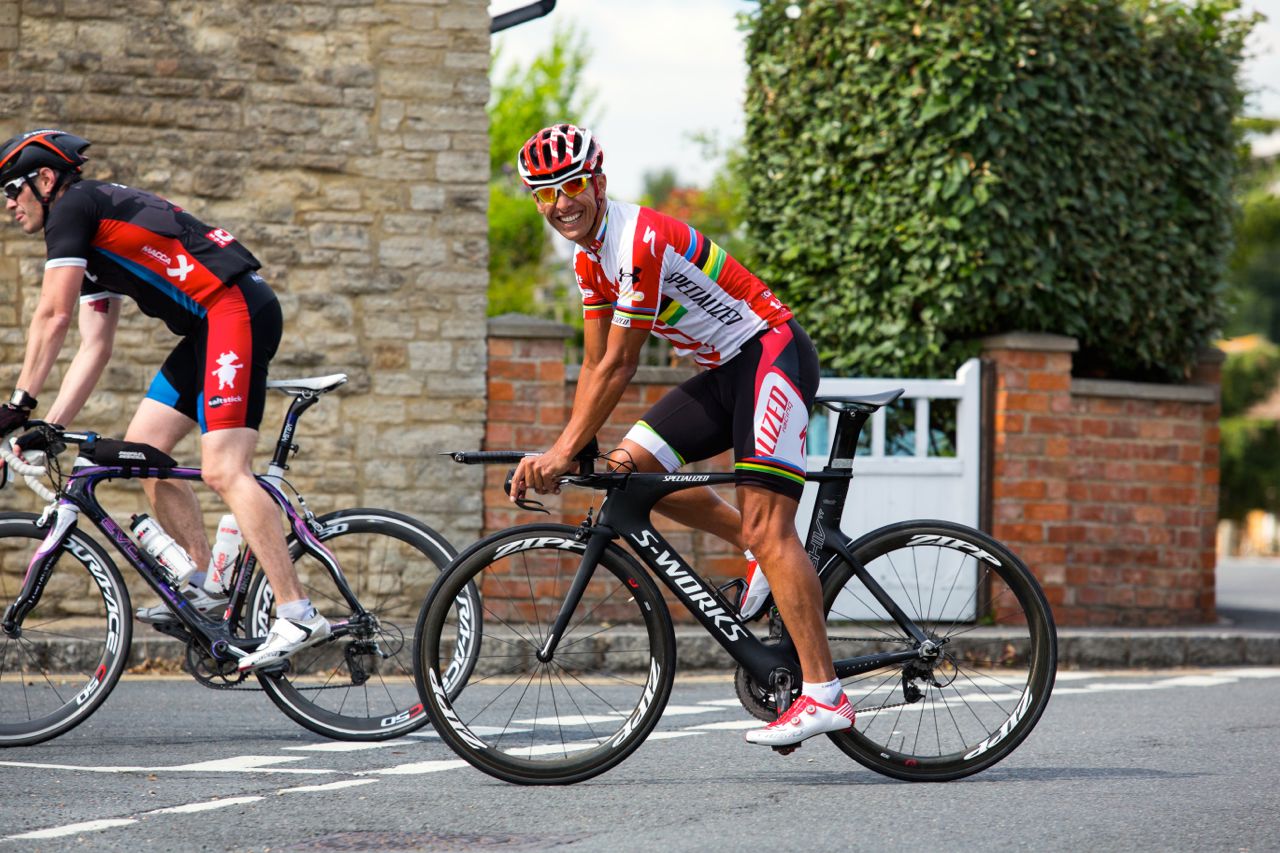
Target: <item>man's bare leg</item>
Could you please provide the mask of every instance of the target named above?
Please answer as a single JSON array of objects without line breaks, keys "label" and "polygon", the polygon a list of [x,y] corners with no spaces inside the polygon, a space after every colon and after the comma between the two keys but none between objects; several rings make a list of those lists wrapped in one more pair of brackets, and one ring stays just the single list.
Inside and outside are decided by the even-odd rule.
[{"label": "man's bare leg", "polygon": [[[190,484],[185,481],[145,478],[141,482],[153,514],[158,520],[162,528],[180,544],[194,560],[198,571],[203,570],[211,560],[211,549],[206,533],[199,502]],[[171,455],[177,443],[198,424],[179,412],[152,399],[143,399],[125,434],[125,441],[145,443]]]},{"label": "man's bare leg", "polygon": [[[742,533],[742,516],[738,509],[722,498],[710,486],[679,491],[662,499],[654,507],[657,512],[683,525],[710,533],[729,543],[739,550],[744,548]],[[631,461],[637,471],[648,473],[664,472],[666,468],[649,451],[632,441],[624,439],[618,447],[607,455],[615,466]]]},{"label": "man's bare leg", "polygon": [[823,683],[835,680],[835,673],[823,618],[822,591],[818,576],[799,539],[795,525],[798,501],[762,488],[744,485],[737,488],[742,508],[743,536],[769,582],[775,602],[799,655],[804,682]]},{"label": "man's bare leg", "polygon": [[206,432],[202,438],[202,468],[204,482],[220,495],[235,516],[245,539],[260,563],[274,593],[277,607],[306,597],[290,558],[282,531],[280,510],[254,478],[251,471],[252,457],[258,441],[257,429],[235,428]]}]

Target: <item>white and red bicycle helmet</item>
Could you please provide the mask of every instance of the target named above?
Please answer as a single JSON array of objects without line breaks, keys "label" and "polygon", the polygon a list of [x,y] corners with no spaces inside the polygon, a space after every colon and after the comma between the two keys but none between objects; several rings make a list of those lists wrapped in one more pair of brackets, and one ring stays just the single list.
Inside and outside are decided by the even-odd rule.
[{"label": "white and red bicycle helmet", "polygon": [[600,174],[603,164],[603,152],[601,146],[594,138],[590,130],[563,123],[542,129],[532,136],[522,147],[517,158],[520,175],[526,186],[535,189],[542,186],[553,185],[579,174]]}]

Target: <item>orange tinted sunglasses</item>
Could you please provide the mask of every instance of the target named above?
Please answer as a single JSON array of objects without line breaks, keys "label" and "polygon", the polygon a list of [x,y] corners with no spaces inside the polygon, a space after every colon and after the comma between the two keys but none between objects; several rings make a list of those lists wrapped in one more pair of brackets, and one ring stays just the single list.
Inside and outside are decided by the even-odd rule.
[{"label": "orange tinted sunglasses", "polygon": [[536,199],[544,204],[550,205],[555,203],[560,192],[570,198],[580,195],[587,189],[593,176],[586,173],[566,180],[558,184],[540,187],[531,191]]}]

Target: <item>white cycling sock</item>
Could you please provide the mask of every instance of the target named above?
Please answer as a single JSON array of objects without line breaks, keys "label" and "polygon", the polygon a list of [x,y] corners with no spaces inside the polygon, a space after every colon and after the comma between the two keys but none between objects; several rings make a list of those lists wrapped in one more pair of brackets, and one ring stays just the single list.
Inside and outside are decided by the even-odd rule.
[{"label": "white cycling sock", "polygon": [[842,690],[841,681],[837,678],[825,683],[818,683],[802,682],[802,693],[825,705],[834,706],[838,703]]},{"label": "white cycling sock", "polygon": [[198,571],[189,576],[187,580],[190,585],[199,587],[202,586],[207,577],[207,571]]},{"label": "white cycling sock", "polygon": [[304,621],[314,617],[317,613],[308,597],[300,600],[285,603],[277,606],[277,617],[298,621]]}]

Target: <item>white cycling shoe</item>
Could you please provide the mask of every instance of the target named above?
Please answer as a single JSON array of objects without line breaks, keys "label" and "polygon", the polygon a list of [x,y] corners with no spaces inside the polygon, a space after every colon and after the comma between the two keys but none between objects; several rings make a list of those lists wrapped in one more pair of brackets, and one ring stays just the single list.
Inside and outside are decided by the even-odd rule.
[{"label": "white cycling shoe", "polygon": [[[186,584],[182,591],[184,598],[200,613],[220,617],[227,606],[228,598],[212,596],[201,586]],[[135,618],[140,622],[147,624],[156,624],[165,622],[176,621],[176,617],[167,605],[162,603],[150,607],[138,608],[135,612]]]},{"label": "white cycling shoe", "polygon": [[281,662],[300,650],[315,644],[327,638],[331,632],[329,622],[317,612],[312,618],[303,620],[277,618],[272,624],[265,640],[258,649],[238,661],[237,668],[242,672],[253,670]]},{"label": "white cycling shoe", "polygon": [[792,746],[806,739],[817,735],[847,730],[853,726],[855,713],[846,696],[842,692],[837,704],[833,706],[822,704],[804,694],[796,699],[781,717],[764,727],[747,731],[745,735],[746,742],[774,747]]}]

